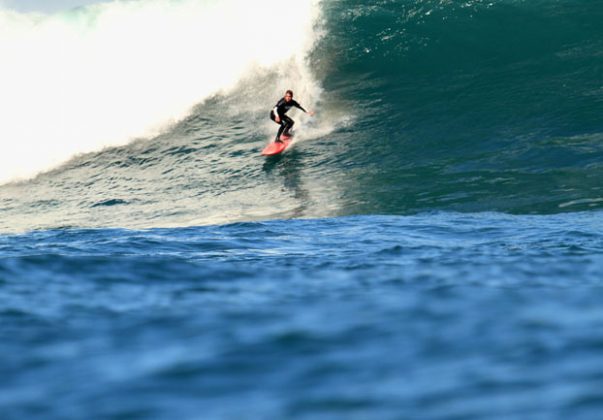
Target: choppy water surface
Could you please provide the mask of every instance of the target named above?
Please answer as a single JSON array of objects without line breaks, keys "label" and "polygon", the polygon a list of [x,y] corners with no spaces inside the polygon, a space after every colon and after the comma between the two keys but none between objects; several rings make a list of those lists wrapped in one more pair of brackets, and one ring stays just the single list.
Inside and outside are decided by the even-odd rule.
[{"label": "choppy water surface", "polygon": [[150,230],[54,230],[2,237],[0,266],[3,373],[2,411],[10,418],[37,416],[59,418],[101,417],[214,418],[528,418],[594,418],[603,406],[601,357],[603,322],[601,275],[603,264],[603,239],[600,213],[567,214],[555,216],[520,216],[444,213],[410,217],[365,216],[348,218],[244,223],[212,227]]}]

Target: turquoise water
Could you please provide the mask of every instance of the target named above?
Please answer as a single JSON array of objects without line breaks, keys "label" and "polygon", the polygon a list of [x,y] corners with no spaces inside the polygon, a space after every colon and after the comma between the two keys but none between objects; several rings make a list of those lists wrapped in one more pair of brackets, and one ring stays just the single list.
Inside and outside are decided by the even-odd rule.
[{"label": "turquoise water", "polygon": [[[0,403],[1,418],[380,419],[594,419],[603,410],[603,313],[601,308],[603,268],[603,121],[603,28],[603,7],[594,1],[333,1],[316,3],[307,46],[288,64],[249,70],[235,86],[207,96],[182,118],[160,132],[122,145],[103,144],[97,151],[80,150],[62,164],[28,179],[0,184]],[[303,105],[318,112],[313,120],[292,112],[298,122],[296,143],[282,156],[266,159],[259,154],[277,127],[266,118],[285,82]],[[104,10],[117,11],[118,3],[66,13],[62,19],[98,30]],[[39,140],[59,145],[58,136]],[[165,3],[176,13],[181,2]],[[32,140],[31,153],[42,146]],[[141,26],[142,13],[131,24]]]}]

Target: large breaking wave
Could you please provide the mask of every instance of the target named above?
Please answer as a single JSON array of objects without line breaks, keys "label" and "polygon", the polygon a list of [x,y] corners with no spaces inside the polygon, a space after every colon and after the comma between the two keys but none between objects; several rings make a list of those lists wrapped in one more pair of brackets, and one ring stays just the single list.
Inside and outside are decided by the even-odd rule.
[{"label": "large breaking wave", "polygon": [[[2,110],[7,122],[3,127],[2,177],[27,176],[78,155],[59,168],[27,182],[2,186],[2,229],[60,226],[175,226],[273,218],[334,216],[354,214],[408,214],[427,211],[494,211],[523,214],[594,210],[603,207],[603,91],[601,67],[603,9],[591,1],[397,1],[259,2],[251,6],[232,1],[153,1],[147,2],[115,2],[51,16],[37,16],[2,13],[2,51],[14,60],[2,76]],[[264,160],[258,153],[277,128],[266,116],[285,88],[293,88],[300,103],[318,112],[314,119],[292,112],[298,123],[298,142],[280,158]],[[31,53],[20,59],[16,46]],[[129,141],[144,135],[147,140]]]},{"label": "large breaking wave", "polygon": [[216,93],[231,91],[242,78],[253,78],[253,74],[286,66],[290,76],[280,77],[272,93],[289,84],[292,76],[309,101],[316,101],[319,90],[306,67],[304,57],[316,40],[316,27],[319,10],[315,2],[276,1],[244,2],[234,1],[153,0],[104,3],[49,15],[18,13],[0,9],[0,56],[3,62],[0,77],[0,104],[2,149],[0,153],[0,182],[30,176],[57,165],[78,154],[124,144],[137,137],[150,136],[190,113],[193,106]]}]

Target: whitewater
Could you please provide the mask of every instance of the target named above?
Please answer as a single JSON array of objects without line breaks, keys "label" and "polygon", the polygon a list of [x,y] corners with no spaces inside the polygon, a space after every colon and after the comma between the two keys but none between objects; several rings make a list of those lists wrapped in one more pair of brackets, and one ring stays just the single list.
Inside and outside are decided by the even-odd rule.
[{"label": "whitewater", "polygon": [[[0,182],[26,178],[54,167],[77,155],[127,143],[136,138],[152,137],[189,114],[192,108],[213,95],[230,92],[245,78],[247,84],[254,83],[254,74],[271,71],[277,74],[270,93],[275,97],[295,80],[298,92],[309,103],[316,103],[321,89],[309,73],[304,57],[317,39],[317,2],[293,2],[284,7],[277,1],[246,3],[234,1],[189,1],[153,0],[142,2],[116,2],[94,5],[48,15],[0,10],[0,54],[2,62],[0,111],[3,117],[0,133],[3,143],[0,165]],[[279,24],[287,22],[288,29],[275,36]],[[256,102],[255,106],[270,106]]]}]

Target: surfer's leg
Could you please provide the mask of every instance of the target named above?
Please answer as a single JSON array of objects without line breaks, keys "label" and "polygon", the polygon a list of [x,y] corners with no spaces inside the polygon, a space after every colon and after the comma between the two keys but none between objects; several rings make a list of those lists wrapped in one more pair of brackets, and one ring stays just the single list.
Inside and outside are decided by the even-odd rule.
[{"label": "surfer's leg", "polygon": [[270,116],[271,120],[275,122],[277,124],[279,124],[279,128],[275,138],[276,143],[277,142],[281,142],[280,137],[282,133],[285,128],[285,124],[282,118],[280,121],[281,122],[276,122],[274,112],[271,111]]},{"label": "surfer's leg", "polygon": [[283,133],[286,127],[286,124],[284,120],[282,118],[281,121],[280,126],[279,128],[276,136],[276,140],[274,141],[281,142],[280,137]]},{"label": "surfer's leg", "polygon": [[284,116],[285,124],[284,133],[282,133],[286,136],[290,136],[290,133],[289,133],[293,126],[295,122],[290,118],[286,116]]}]

